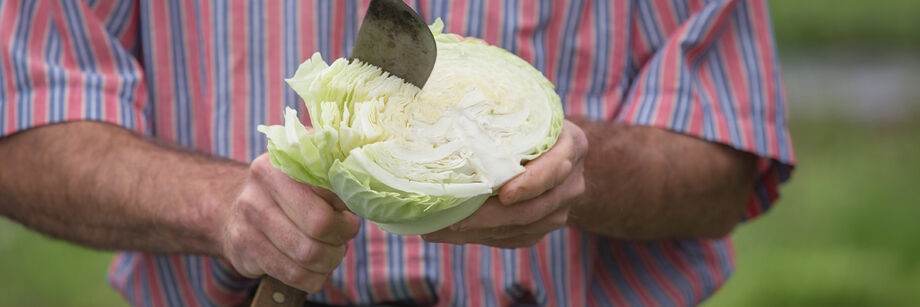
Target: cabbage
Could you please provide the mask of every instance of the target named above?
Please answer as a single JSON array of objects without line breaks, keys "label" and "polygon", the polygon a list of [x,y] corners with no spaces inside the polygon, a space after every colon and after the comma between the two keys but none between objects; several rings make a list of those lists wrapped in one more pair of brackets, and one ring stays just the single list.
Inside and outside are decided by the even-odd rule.
[{"label": "cabbage", "polygon": [[470,40],[442,32],[443,24],[438,19],[430,28],[436,40],[438,55],[431,76],[422,90],[369,64],[339,58],[328,65],[318,53],[300,65],[294,76],[286,81],[304,101],[314,129],[312,133],[301,123],[295,110],[285,109],[285,125],[260,126],[259,130],[269,137],[268,148],[272,165],[300,182],[329,189],[337,194],[353,212],[377,224],[380,228],[393,233],[408,235],[429,233],[457,222],[471,214],[504,183],[524,171],[522,164],[535,158],[553,146],[563,126],[563,113],[560,100],[551,83],[538,71],[526,62],[512,54],[478,40]]}]

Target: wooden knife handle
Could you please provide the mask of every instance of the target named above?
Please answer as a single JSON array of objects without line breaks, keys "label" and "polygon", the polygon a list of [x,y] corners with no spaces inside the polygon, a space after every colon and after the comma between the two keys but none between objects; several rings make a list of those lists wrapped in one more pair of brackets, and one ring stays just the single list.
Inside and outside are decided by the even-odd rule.
[{"label": "wooden knife handle", "polygon": [[264,276],[261,280],[250,307],[301,307],[305,305],[307,293],[298,289],[291,287],[272,277]]}]

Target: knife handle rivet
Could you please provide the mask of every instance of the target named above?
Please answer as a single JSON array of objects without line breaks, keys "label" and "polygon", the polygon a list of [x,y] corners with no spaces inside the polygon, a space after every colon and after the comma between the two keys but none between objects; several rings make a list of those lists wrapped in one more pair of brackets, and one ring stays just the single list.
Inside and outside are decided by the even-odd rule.
[{"label": "knife handle rivet", "polygon": [[272,297],[273,301],[279,304],[281,304],[285,302],[286,298],[284,294],[280,292],[273,292]]}]

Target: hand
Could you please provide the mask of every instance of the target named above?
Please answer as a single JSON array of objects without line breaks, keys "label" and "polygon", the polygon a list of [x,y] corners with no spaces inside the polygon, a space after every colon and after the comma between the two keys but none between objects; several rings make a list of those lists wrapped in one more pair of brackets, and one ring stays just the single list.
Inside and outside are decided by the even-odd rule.
[{"label": "hand", "polygon": [[358,217],[346,210],[344,203],[329,191],[297,182],[271,166],[267,155],[263,154],[252,162],[249,175],[229,213],[224,229],[223,254],[240,274],[253,278],[267,274],[287,284],[311,293],[320,290],[330,274],[340,263],[346,252],[346,243],[357,234],[360,224]]},{"label": "hand", "polygon": [[576,125],[566,120],[560,136],[553,148],[525,166],[526,171],[505,184],[499,191],[498,197],[490,197],[481,208],[468,218],[448,228],[421,237],[427,241],[457,244],[475,243],[502,248],[515,248],[533,246],[547,234],[566,225],[571,203],[584,192],[583,160],[588,148],[587,138],[582,130]]}]

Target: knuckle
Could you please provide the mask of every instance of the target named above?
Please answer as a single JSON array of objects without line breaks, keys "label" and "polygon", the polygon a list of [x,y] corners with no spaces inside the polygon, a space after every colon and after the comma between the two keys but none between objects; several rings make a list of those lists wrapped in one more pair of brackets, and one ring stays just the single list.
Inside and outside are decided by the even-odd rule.
[{"label": "knuckle", "polygon": [[572,123],[566,127],[571,129],[567,129],[571,135],[573,140],[574,145],[579,148],[587,148],[589,143],[587,136],[584,131],[578,126]]},{"label": "knuckle", "polygon": [[248,215],[252,211],[250,211],[257,201],[254,200],[255,196],[249,187],[245,187],[239,197],[236,200],[235,207],[235,211],[243,213]]},{"label": "knuckle", "polygon": [[256,173],[263,173],[267,171],[271,170],[271,164],[270,159],[268,154],[262,154],[252,161],[250,165],[251,170]]},{"label": "knuckle", "polygon": [[230,250],[235,254],[240,254],[245,251],[250,244],[249,234],[247,229],[239,224],[235,223],[227,227],[227,239],[229,243],[231,248]]},{"label": "knuckle", "polygon": [[[567,175],[573,172],[573,164],[571,160],[567,159],[562,161],[562,164],[560,168],[561,172],[558,173]],[[557,176],[558,180],[560,180],[557,184],[562,181],[563,179],[568,176]]]},{"label": "knuckle", "polygon": [[240,275],[251,278],[261,275],[265,272],[260,269],[257,265],[251,262],[236,260],[231,260],[232,265],[237,271]]},{"label": "knuckle", "polygon": [[586,189],[586,185],[584,177],[582,174],[578,174],[576,180],[575,185],[573,189],[573,194],[578,195],[580,195],[584,193]]},{"label": "knuckle", "polygon": [[347,213],[346,218],[349,222],[347,237],[349,239],[356,237],[359,233],[361,228],[361,221],[355,214]]},{"label": "knuckle", "polygon": [[239,223],[229,223],[226,228],[226,234],[229,242],[234,243],[239,243],[243,238],[243,230]]},{"label": "knuckle", "polygon": [[556,171],[548,174],[549,177],[546,183],[548,184],[545,190],[549,190],[555,187],[564,184],[567,178],[569,178],[573,172],[574,169],[572,161],[567,159],[561,161]]},{"label": "knuckle", "polygon": [[283,273],[283,279],[282,281],[288,284],[293,285],[302,284],[307,281],[310,274],[307,270],[299,268],[290,268]]},{"label": "knuckle", "polygon": [[235,270],[236,268],[238,272],[242,276],[250,278],[254,278],[260,275],[262,275],[262,271],[254,268],[250,265],[246,265],[245,264],[238,266],[234,266]]},{"label": "knuckle", "polygon": [[569,216],[569,212],[570,211],[566,210],[559,214],[557,216],[554,222],[561,227],[567,224],[568,222]]},{"label": "knuckle", "polygon": [[254,159],[252,163],[255,164],[263,164],[270,163],[270,157],[268,153],[263,153]]},{"label": "knuckle", "polygon": [[314,211],[312,215],[314,219],[312,219],[309,227],[310,231],[310,235],[315,238],[322,239],[329,239],[334,238],[338,227],[335,222],[335,218],[319,211]]},{"label": "knuckle", "polygon": [[326,277],[315,274],[313,276],[304,282],[304,287],[306,292],[311,293],[319,292],[322,288],[326,281]]},{"label": "knuckle", "polygon": [[582,149],[586,149],[590,146],[590,142],[583,130],[579,129],[576,129],[576,133],[575,135],[577,142],[578,147]]},{"label": "knuckle", "polygon": [[257,223],[266,221],[270,220],[272,210],[269,205],[259,204],[253,202],[247,204],[246,208],[246,212],[251,222]]},{"label": "knuckle", "polygon": [[295,258],[294,260],[303,265],[309,265],[315,262],[318,252],[318,248],[317,244],[302,244],[294,253]]},{"label": "knuckle", "polygon": [[442,238],[443,237],[431,235],[425,234],[427,235],[421,235],[421,238],[425,241],[433,243],[443,243]]}]

